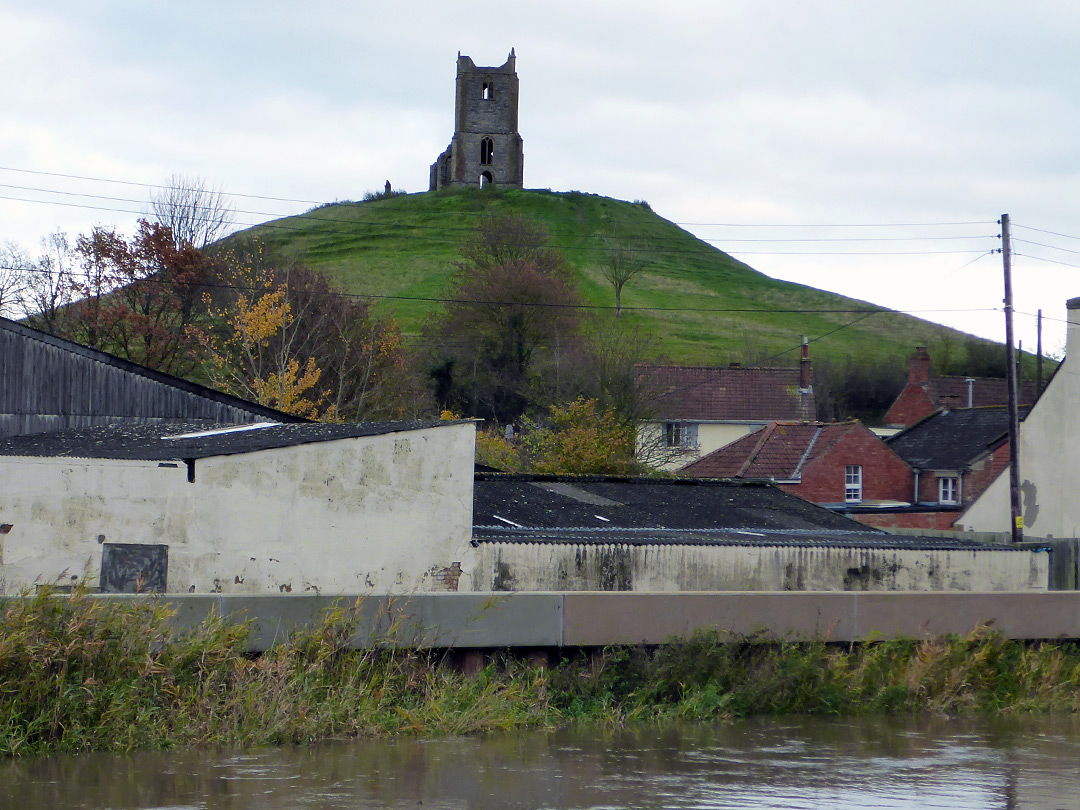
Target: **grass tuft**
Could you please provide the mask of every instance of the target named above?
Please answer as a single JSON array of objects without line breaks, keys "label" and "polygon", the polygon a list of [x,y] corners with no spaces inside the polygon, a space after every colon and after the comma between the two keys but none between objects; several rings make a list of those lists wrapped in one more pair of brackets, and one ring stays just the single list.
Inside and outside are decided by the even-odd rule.
[{"label": "grass tuft", "polygon": [[535,667],[507,655],[470,677],[449,666],[441,655],[389,643],[357,651],[347,645],[358,629],[359,605],[337,605],[323,615],[322,622],[259,657],[246,654],[247,627],[213,615],[192,633],[173,632],[165,603],[144,599],[105,603],[76,590],[69,599],[44,591],[33,597],[0,603],[0,757],[54,752],[111,751],[216,745],[245,747],[386,734],[471,734],[490,730],[555,726],[586,722],[619,728],[630,724],[714,720],[765,714],[967,713],[1076,712],[1080,707],[1080,647],[1072,643],[1027,643],[1007,640],[985,628],[965,636],[838,645],[818,641],[784,642],[757,636],[731,638],[717,632],[703,632],[653,648],[619,646],[593,652],[571,652],[550,668]]}]

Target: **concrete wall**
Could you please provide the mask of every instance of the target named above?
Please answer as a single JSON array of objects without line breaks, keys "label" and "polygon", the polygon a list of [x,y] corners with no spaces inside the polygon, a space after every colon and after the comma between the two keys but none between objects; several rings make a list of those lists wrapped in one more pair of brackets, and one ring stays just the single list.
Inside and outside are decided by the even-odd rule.
[{"label": "concrete wall", "polygon": [[196,460],[194,482],[189,482],[186,464],[161,465],[157,462],[62,458],[0,457],[0,523],[11,527],[0,535],[0,593],[15,593],[36,583],[83,579],[96,586],[104,543],[168,545],[168,592],[237,593],[404,591],[444,586],[447,578],[440,575],[470,549],[474,425],[462,424]]},{"label": "concrete wall", "polygon": [[[1068,321],[1065,358],[1052,380],[1020,426],[1019,459],[1024,526],[1025,530],[1048,538],[1080,537],[1080,430],[1080,323],[1080,299],[1071,299],[1067,307]],[[977,531],[1010,531],[1009,475],[1006,469],[958,519],[958,526]]]},{"label": "concrete wall", "polygon": [[[413,647],[497,648],[518,647],[602,646],[610,644],[657,644],[707,628],[738,635],[763,632],[775,638],[826,639],[839,642],[895,638],[927,638],[949,633],[966,634],[986,624],[1009,639],[1080,639],[1080,592],[1026,593],[758,593],[631,594],[623,593],[416,594],[406,597],[374,595],[358,599],[355,595],[338,600],[324,596],[239,596],[171,595],[165,598],[175,611],[173,622],[178,628],[192,628],[212,611],[236,621],[250,621],[249,649],[264,650],[321,619],[322,612],[337,603],[356,608],[356,631],[350,644],[356,648],[384,642]],[[99,596],[103,601],[153,598],[130,596]]]},{"label": "concrete wall", "polygon": [[473,591],[622,591],[645,592],[728,591],[1038,591],[1047,590],[1049,558],[1045,551],[989,551],[883,550],[797,546],[593,545],[484,542],[464,565]]}]

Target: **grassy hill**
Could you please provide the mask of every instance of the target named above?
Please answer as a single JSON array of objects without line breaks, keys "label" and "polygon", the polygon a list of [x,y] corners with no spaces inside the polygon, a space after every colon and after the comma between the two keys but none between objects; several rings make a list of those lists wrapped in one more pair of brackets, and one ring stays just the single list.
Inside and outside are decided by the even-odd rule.
[{"label": "grassy hill", "polygon": [[[801,335],[817,338],[811,356],[822,359],[852,358],[868,363],[905,358],[917,344],[934,346],[943,338],[959,343],[960,334],[917,318],[892,312],[863,317],[847,310],[876,309],[874,305],[801,285],[772,279],[697,238],[651,211],[647,206],[580,192],[468,188],[398,196],[358,203],[337,203],[251,229],[270,250],[287,259],[301,261],[331,274],[351,292],[371,297],[377,311],[393,313],[407,335],[416,333],[444,295],[463,241],[470,236],[480,216],[513,213],[541,222],[578,272],[580,290],[588,304],[613,308],[614,293],[599,271],[606,255],[605,236],[647,251],[649,265],[623,291],[624,317],[634,321],[655,338],[661,358],[684,364],[720,364],[735,360],[783,365],[794,361]],[[829,310],[833,312],[793,312],[789,310]]]}]

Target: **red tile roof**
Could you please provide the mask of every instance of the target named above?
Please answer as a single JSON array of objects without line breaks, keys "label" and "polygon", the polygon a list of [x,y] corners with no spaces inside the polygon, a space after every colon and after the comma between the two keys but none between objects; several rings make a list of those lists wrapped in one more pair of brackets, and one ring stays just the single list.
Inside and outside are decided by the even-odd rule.
[{"label": "red tile roof", "polygon": [[[951,376],[930,376],[927,386],[928,394],[943,408],[950,409],[967,408],[969,395],[967,377]],[[998,378],[972,378],[972,406],[977,407],[1008,405],[1007,379]],[[1035,398],[1035,384],[1030,381],[1024,381],[1018,385],[1018,405],[1032,405]]]},{"label": "red tile roof", "polygon": [[844,436],[860,424],[856,421],[837,423],[803,422],[774,422],[732,443],[709,454],[681,469],[679,473],[695,477],[729,478],[733,477],[784,480],[794,480],[805,465],[823,455]]},{"label": "red tile roof", "polygon": [[790,420],[811,419],[815,417],[815,402],[813,392],[801,393],[799,387],[799,368],[641,366],[644,387],[657,402],[656,412],[660,419],[696,421],[717,420]]}]

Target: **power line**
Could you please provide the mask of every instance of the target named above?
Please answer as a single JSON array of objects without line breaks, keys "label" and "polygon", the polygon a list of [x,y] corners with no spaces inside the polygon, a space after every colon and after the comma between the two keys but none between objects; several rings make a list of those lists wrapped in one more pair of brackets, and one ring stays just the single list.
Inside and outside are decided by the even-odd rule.
[{"label": "power line", "polygon": [[926,227],[949,226],[988,225],[996,224],[994,221],[975,221],[939,222],[907,223],[809,223],[805,224],[791,223],[711,223],[679,222],[675,223],[682,226],[697,227],[766,227],[789,228],[849,228],[872,227]]},{"label": "power line", "polygon": [[[321,228],[323,233],[345,233],[356,235],[352,228],[368,225],[406,229],[410,231],[436,231],[442,233],[473,233],[475,229],[464,227],[426,226],[422,225],[362,222],[348,222],[333,218],[313,216],[309,214],[305,218],[307,222],[325,223],[335,227]],[[859,256],[937,255],[982,253],[982,250],[939,250],[935,251],[849,251],[837,252],[815,251],[722,251],[728,255],[788,255]],[[47,200],[37,200],[5,195],[0,195],[0,199],[77,208],[143,215],[144,211]],[[282,221],[265,222],[239,222],[234,224],[244,227],[297,231],[311,233],[320,231],[318,225],[314,228],[304,225],[288,224]],[[607,246],[594,244],[595,236],[581,237],[585,243],[577,245],[555,244],[550,246],[566,250],[597,252],[608,252]],[[700,255],[702,250],[672,250],[660,248],[647,251],[660,256],[689,255]],[[445,244],[460,244],[460,239],[440,239],[429,236],[412,235],[412,239],[422,239],[430,243]],[[657,241],[682,241],[681,236],[662,236],[653,238]],[[248,211],[243,213],[271,216],[280,216],[276,214]],[[706,240],[694,237],[704,244],[722,240]],[[284,215],[281,219],[296,219],[298,215]]]},{"label": "power line", "polygon": [[[0,166],[0,171],[8,171],[45,176],[49,176],[97,182],[101,182],[164,190],[179,190],[183,187],[158,184],[153,184],[131,181],[86,176],[62,173],[41,171]],[[300,199],[261,195],[244,194],[236,192],[223,192],[229,196],[285,202],[294,202],[310,204],[321,204],[326,201]]]},{"label": "power line", "polygon": [[1066,234],[1054,231],[1046,230],[1024,225],[1018,225],[1013,222],[1013,227],[1029,230],[1070,239],[1080,240],[1080,236]]},{"label": "power line", "polygon": [[[789,308],[725,307],[648,307],[623,305],[621,309],[625,311],[648,312],[679,312],[763,314],[908,314],[964,313],[990,311],[996,308],[963,308],[895,310],[884,307],[864,308]],[[447,304],[458,304],[484,306],[507,306],[596,310],[615,310],[614,304],[565,304],[538,302],[524,302],[483,299],[465,299],[431,296],[413,296],[355,293],[341,291],[327,293],[336,297],[360,300],[384,300]],[[218,283],[199,283],[186,286],[207,290],[229,290],[247,292],[263,289],[255,286]],[[172,286],[172,282],[145,277],[132,283]],[[0,266],[0,269],[43,273],[48,271],[31,268]]]},{"label": "power line", "polygon": [[[958,221],[907,223],[714,223],[683,222],[673,221],[674,225],[692,227],[819,228],[909,227],[929,227],[985,225],[995,224],[991,221]],[[63,173],[35,170],[4,166],[0,166],[0,170],[20,173],[123,185],[152,189],[167,190],[179,190],[184,187]],[[232,197],[283,202],[290,202],[314,205],[327,205],[329,201],[267,195],[247,194],[222,190],[220,193]],[[483,212],[446,212],[448,216],[459,217],[463,214],[484,216]],[[27,189],[60,194],[74,194],[74,192],[53,191],[46,189]],[[631,222],[627,220],[615,220],[611,222]],[[92,197],[98,195],[79,195]]]},{"label": "power line", "polygon": [[[741,238],[710,238],[698,237],[701,241],[711,243],[777,243],[872,242],[911,242],[984,239],[996,237],[991,234],[973,235],[881,237],[807,237]],[[103,195],[47,189],[36,187],[0,183],[1,188],[92,199],[141,204],[143,200]],[[472,228],[448,228],[444,226],[423,226],[410,223],[405,224],[380,220],[377,224],[381,226],[399,226],[425,230],[448,230],[464,232],[472,232]],[[235,213],[272,217],[299,216],[265,211],[235,209]],[[343,222],[338,218],[316,216],[309,212],[304,217],[310,221],[332,222],[339,225]],[[49,200],[28,200],[24,198],[4,197],[8,199],[49,204]],[[165,203],[174,207],[187,207],[179,203]],[[654,239],[677,239],[682,237],[654,237]],[[196,207],[210,209],[217,206],[206,205]],[[349,224],[374,224],[358,221]],[[116,209],[127,214],[127,209]]]},{"label": "power line", "polygon": [[1080,265],[1032,255],[1019,253],[1014,252],[1014,256],[1034,259],[1040,261],[1080,269]]},{"label": "power line", "polygon": [[1073,254],[1080,255],[1080,250],[1075,250],[1037,242],[1021,239],[1013,239],[1013,242],[1017,242],[1037,246],[1056,250]]}]

